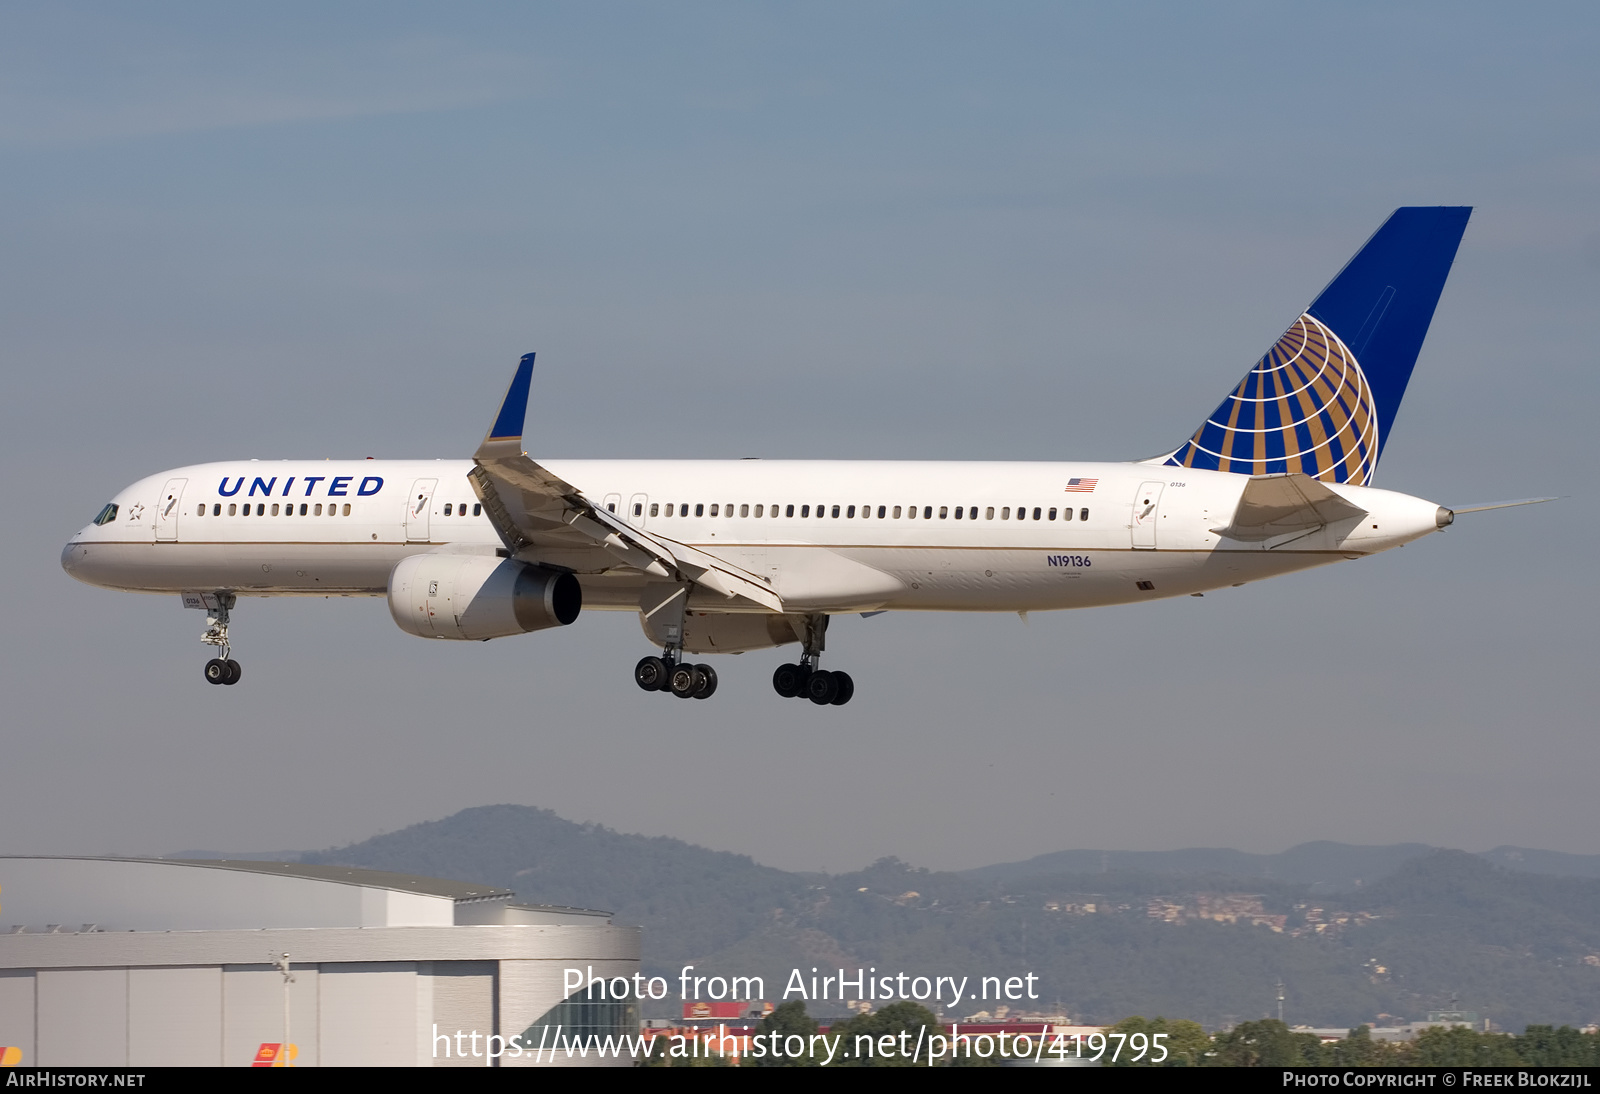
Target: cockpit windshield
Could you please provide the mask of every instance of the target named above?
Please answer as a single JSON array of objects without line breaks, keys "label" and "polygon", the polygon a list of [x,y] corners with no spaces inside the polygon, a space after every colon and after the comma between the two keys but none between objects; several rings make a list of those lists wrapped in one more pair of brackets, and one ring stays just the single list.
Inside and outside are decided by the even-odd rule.
[{"label": "cockpit windshield", "polygon": [[115,520],[118,513],[118,506],[113,503],[107,503],[92,523],[97,526],[102,526]]}]

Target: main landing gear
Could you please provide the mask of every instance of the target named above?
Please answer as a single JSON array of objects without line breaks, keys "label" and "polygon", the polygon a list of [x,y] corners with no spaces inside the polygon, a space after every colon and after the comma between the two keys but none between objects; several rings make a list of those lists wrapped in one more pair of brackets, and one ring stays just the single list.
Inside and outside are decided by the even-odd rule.
[{"label": "main landing gear", "polygon": [[772,680],[774,689],[782,698],[803,697],[820,706],[832,705],[841,706],[849,702],[854,693],[853,679],[847,672],[822,670],[817,665],[825,645],[825,635],[829,618],[826,614],[807,617],[807,633],[800,664],[783,664],[775,671]]},{"label": "main landing gear", "polygon": [[214,685],[234,685],[241,677],[240,663],[230,658],[231,650],[229,635],[230,610],[237,600],[234,594],[219,594],[204,597],[204,606],[207,611],[207,628],[201,638],[202,643],[218,647],[221,656],[207,661],[204,667],[204,676],[207,682]]},{"label": "main landing gear", "polygon": [[668,648],[661,657],[650,656],[639,660],[634,673],[635,681],[642,690],[668,692],[680,698],[708,699],[716,691],[718,680],[715,670],[710,665],[681,662],[676,658],[682,652]]},{"label": "main landing gear", "polygon": [[641,611],[647,620],[654,620],[655,626],[647,625],[646,629],[664,643],[662,655],[645,657],[635,667],[634,680],[642,690],[666,692],[681,698],[707,699],[716,692],[718,675],[710,665],[689,663],[683,660],[684,619],[689,591],[688,583],[680,583],[675,586],[648,586],[641,600]]}]

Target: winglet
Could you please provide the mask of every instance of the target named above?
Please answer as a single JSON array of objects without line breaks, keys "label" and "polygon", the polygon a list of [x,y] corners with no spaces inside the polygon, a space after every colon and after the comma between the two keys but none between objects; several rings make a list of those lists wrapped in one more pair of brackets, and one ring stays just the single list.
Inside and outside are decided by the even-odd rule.
[{"label": "winglet", "polygon": [[521,358],[496,419],[475,455],[478,461],[519,456],[523,453],[522,438],[535,354],[530,352]]}]

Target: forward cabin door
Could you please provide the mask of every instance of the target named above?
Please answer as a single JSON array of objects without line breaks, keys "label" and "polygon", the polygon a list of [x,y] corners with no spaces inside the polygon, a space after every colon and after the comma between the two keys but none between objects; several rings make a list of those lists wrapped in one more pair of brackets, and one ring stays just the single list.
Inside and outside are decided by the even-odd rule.
[{"label": "forward cabin door", "polygon": [[433,496],[438,479],[428,478],[415,480],[408,498],[405,524],[407,541],[415,543],[429,542],[430,537],[430,520]]},{"label": "forward cabin door", "polygon": [[163,490],[157,508],[155,527],[157,541],[175,542],[178,540],[178,527],[182,506],[182,496],[187,482],[186,478],[169,479]]},{"label": "forward cabin door", "polygon": [[1164,483],[1159,481],[1148,481],[1141,484],[1133,501],[1131,527],[1133,549],[1155,549],[1157,545],[1157,522],[1159,518],[1159,503]]}]

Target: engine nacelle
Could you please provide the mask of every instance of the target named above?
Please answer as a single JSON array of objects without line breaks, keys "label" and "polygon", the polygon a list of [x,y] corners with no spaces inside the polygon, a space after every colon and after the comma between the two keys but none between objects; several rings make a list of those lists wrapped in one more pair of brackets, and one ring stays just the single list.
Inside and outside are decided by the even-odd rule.
[{"label": "engine nacelle", "polygon": [[388,596],[390,612],[400,629],[421,637],[466,640],[484,640],[571,624],[581,612],[582,600],[581,586],[573,575],[507,559],[478,555],[422,554],[403,559],[391,573]]}]

